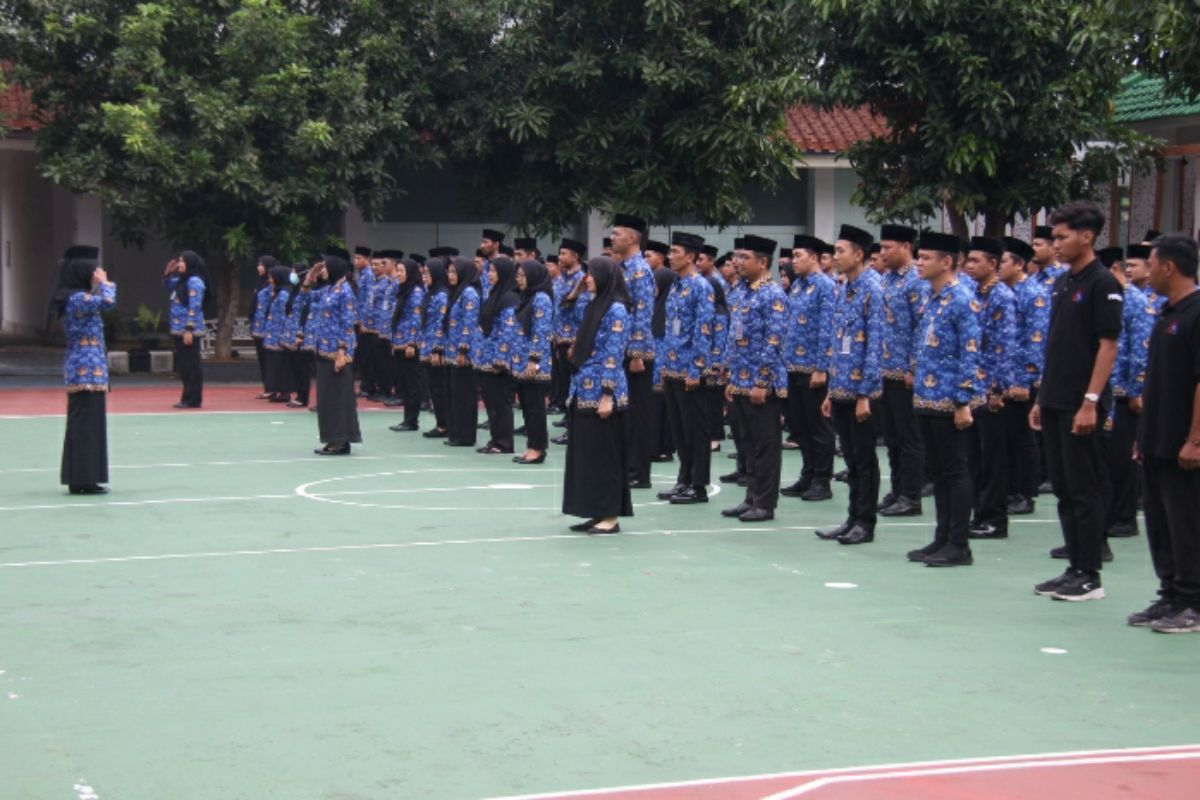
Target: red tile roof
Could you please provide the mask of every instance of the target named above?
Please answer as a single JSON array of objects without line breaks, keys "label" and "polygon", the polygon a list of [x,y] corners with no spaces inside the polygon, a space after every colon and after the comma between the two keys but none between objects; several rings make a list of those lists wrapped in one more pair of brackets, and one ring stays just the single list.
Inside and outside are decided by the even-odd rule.
[{"label": "red tile roof", "polygon": [[42,126],[35,118],[30,93],[26,90],[10,83],[6,88],[0,91],[0,125],[4,125],[13,131],[23,131],[36,130]]},{"label": "red tile roof", "polygon": [[884,135],[888,130],[884,119],[871,113],[866,107],[853,108],[839,107],[827,110],[808,105],[798,105],[787,114],[787,132],[792,141],[804,152],[814,154],[833,154],[843,151],[853,144],[874,135]]}]

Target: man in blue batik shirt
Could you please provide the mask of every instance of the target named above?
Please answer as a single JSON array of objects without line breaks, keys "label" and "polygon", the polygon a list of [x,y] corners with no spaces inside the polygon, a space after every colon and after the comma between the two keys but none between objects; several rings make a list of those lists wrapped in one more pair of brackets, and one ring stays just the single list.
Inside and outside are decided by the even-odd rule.
[{"label": "man in blue batik shirt", "polygon": [[891,491],[880,501],[879,514],[883,516],[915,516],[921,514],[921,488],[924,481],[923,448],[913,409],[913,349],[925,287],[919,277],[913,256],[913,247],[917,237],[916,229],[900,225],[884,225],[881,230],[880,258],[884,267],[883,282],[884,330],[881,361],[883,380],[883,396],[879,405],[891,476]]},{"label": "man in blue batik shirt", "polygon": [[614,258],[620,261],[633,307],[630,316],[630,332],[625,361],[629,398],[628,410],[624,415],[626,434],[626,457],[629,486],[636,489],[650,489],[650,466],[654,448],[653,407],[653,363],[655,354],[651,323],[654,308],[655,284],[651,271],[642,253],[642,243],[648,227],[643,219],[627,214],[617,214],[613,221],[612,246]]},{"label": "man in blue batik shirt", "polygon": [[969,526],[973,503],[973,492],[966,458],[973,420],[971,407],[983,403],[976,385],[979,345],[979,322],[970,293],[956,281],[955,262],[961,243],[957,236],[925,232],[918,243],[918,261],[921,278],[929,283],[929,296],[924,305],[915,348],[914,405],[934,492],[936,523],[933,542],[907,554],[908,560],[934,567],[967,566],[973,562],[969,544]]},{"label": "man in blue batik shirt", "polygon": [[1068,267],[1057,261],[1054,252],[1053,230],[1051,226],[1035,226],[1031,247],[1033,251],[1032,263],[1035,268],[1032,276],[1050,292],[1056,280],[1068,271]]},{"label": "man in blue batik shirt", "polygon": [[842,445],[850,494],[847,520],[836,528],[816,531],[819,538],[850,545],[873,542],[876,522],[880,475],[876,451],[876,437],[871,418],[871,401],[880,398],[882,391],[883,294],[881,280],[876,272],[866,267],[866,258],[874,239],[871,234],[854,226],[842,225],[835,244],[834,265],[846,282],[838,291],[834,315],[828,395],[822,407],[823,414],[832,419]]}]

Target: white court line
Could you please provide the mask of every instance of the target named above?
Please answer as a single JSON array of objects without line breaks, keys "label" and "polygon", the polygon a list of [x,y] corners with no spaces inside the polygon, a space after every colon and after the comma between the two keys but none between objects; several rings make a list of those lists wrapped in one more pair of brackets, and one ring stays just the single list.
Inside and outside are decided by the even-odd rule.
[{"label": "white court line", "polygon": [[556,800],[560,798],[581,798],[620,793],[706,786],[793,778],[800,779],[811,776],[852,775],[872,771],[946,767],[975,764],[1038,763],[1040,759],[1078,759],[1113,755],[1151,753],[1171,753],[1200,750],[1200,744],[1172,746],[1073,751],[1053,753],[987,757],[971,759],[951,759],[896,763],[827,769],[820,769],[698,779],[683,781],[628,785],[594,789],[515,795],[491,798],[490,800]]},{"label": "white court line", "polygon": [[[619,541],[621,537],[640,536],[673,536],[686,534],[796,532],[816,530],[816,526],[788,526],[768,527],[743,526],[735,528],[691,529],[669,529],[623,532],[614,536],[595,537],[584,534],[552,534],[536,536],[493,537],[405,542],[390,542],[367,544],[335,545],[292,548],[276,548],[156,554],[93,558],[0,563],[0,569],[13,568],[155,561],[264,555],[293,554],[405,549],[487,544],[497,544],[562,540],[593,541],[602,540]],[[897,527],[910,527],[923,526],[928,523],[889,523]]]},{"label": "white court line", "polygon": [[882,780],[926,777],[1060,767],[1084,766],[1200,759],[1200,752],[1116,755],[1084,758],[1049,760],[1034,760],[996,764],[982,764],[852,775],[841,775],[824,777],[785,791],[766,796],[761,800],[788,800],[810,794],[831,786]]},{"label": "white court line", "polygon": [[[150,464],[110,465],[110,469],[121,470],[184,468],[193,468],[209,466],[232,466],[282,464],[313,462],[329,463],[329,458],[321,456],[284,459],[252,459],[240,461],[212,461],[188,463],[172,462]],[[435,454],[398,454],[389,456],[375,455],[356,455],[354,460],[425,459],[446,459],[449,455]],[[13,473],[34,473],[59,472],[59,467],[40,467],[36,468],[10,468],[0,469],[0,474]]]}]

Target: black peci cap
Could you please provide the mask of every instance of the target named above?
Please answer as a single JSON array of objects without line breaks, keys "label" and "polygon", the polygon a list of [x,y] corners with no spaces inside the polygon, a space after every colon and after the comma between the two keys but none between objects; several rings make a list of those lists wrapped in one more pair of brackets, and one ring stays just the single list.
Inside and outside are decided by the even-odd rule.
[{"label": "black peci cap", "polygon": [[981,237],[977,236],[970,239],[968,251],[982,251],[998,259],[1002,257],[1004,252],[1004,246],[1000,241],[990,237]]},{"label": "black peci cap", "polygon": [[886,224],[881,227],[879,239],[893,241],[912,243],[916,241],[917,237],[917,231],[913,228],[907,226],[891,224]]},{"label": "black peci cap", "polygon": [[926,231],[921,234],[918,241],[918,249],[929,250],[953,255],[957,255],[961,250],[962,242],[956,235]]},{"label": "black peci cap", "polygon": [[1105,266],[1110,268],[1122,260],[1125,254],[1124,247],[1116,246],[1101,249],[1095,254]]},{"label": "black peci cap", "polygon": [[624,227],[636,230],[644,235],[648,230],[646,222],[641,218],[633,215],[625,214],[616,214],[613,219],[612,227]]},{"label": "black peci cap", "polygon": [[874,242],[873,236],[868,232],[854,226],[848,225],[842,225],[839,232],[837,239],[851,242],[857,245],[864,251],[868,251]]},{"label": "black peci cap", "polygon": [[1039,226],[1035,226],[1033,237],[1035,239],[1042,239],[1048,241],[1052,240],[1052,227],[1043,225]]},{"label": "black peci cap", "polygon": [[647,240],[643,246],[643,251],[651,251],[667,255],[669,251],[669,246],[662,242],[654,240]]},{"label": "black peci cap", "polygon": [[1022,240],[1012,237],[1004,237],[1003,241],[1006,252],[1010,253],[1023,261],[1028,261],[1032,259],[1033,255],[1033,251],[1030,244]]},{"label": "black peci cap", "polygon": [[700,252],[704,245],[705,239],[701,236],[695,234],[683,232],[673,232],[671,239],[671,244],[676,245],[688,250],[696,252]]},{"label": "black peci cap", "polygon": [[492,241],[498,244],[502,243],[505,237],[505,234],[499,231],[492,229],[484,229],[480,238]]},{"label": "black peci cap", "polygon": [[537,239],[530,237],[518,237],[513,240],[513,245],[514,249],[520,249],[528,251],[538,249]]},{"label": "black peci cap", "polygon": [[1126,250],[1126,257],[1129,259],[1148,259],[1152,249],[1152,245],[1133,244],[1129,244]]}]

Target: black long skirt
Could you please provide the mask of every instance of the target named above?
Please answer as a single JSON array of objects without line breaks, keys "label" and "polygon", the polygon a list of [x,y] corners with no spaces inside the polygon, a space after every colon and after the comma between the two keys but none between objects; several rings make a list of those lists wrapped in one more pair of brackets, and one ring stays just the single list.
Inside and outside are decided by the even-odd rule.
[{"label": "black long skirt", "polygon": [[293,387],[296,394],[296,399],[305,405],[308,405],[312,380],[313,362],[315,356],[312,352],[300,350],[287,351],[293,379]]},{"label": "black long skirt", "polygon": [[448,416],[448,440],[451,444],[459,446],[472,446],[476,443],[478,415],[477,387],[474,370],[469,366],[460,367],[452,366],[448,368],[448,390],[447,394]]},{"label": "black long skirt", "polygon": [[106,392],[83,391],[68,394],[68,408],[60,477],[62,485],[73,486],[88,486],[108,483],[108,466],[106,420]]},{"label": "black long skirt", "polygon": [[563,514],[592,519],[634,516],[626,470],[623,412],[615,412],[607,419],[602,419],[593,411],[579,411],[573,402],[567,412],[570,435],[567,446],[562,510]]},{"label": "black long skirt", "polygon": [[268,393],[290,395],[295,389],[294,385],[295,381],[294,368],[288,352],[281,349],[265,349],[266,367],[266,389]]},{"label": "black long skirt", "polygon": [[320,441],[326,444],[358,443],[362,442],[354,390],[354,377],[352,368],[348,365],[339,372],[335,372],[333,361],[318,357],[316,363],[316,379],[318,398],[318,421]]}]

